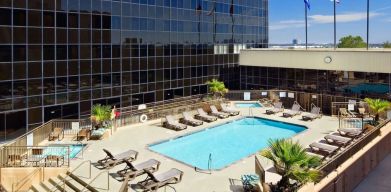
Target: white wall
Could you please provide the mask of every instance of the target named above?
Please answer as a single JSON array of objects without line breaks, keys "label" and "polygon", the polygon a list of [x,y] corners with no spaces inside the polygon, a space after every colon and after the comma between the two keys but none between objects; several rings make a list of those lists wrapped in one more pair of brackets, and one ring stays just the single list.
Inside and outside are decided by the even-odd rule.
[{"label": "white wall", "polygon": [[[311,69],[330,70],[354,71],[361,72],[391,73],[391,51],[364,51],[340,50],[336,51],[324,50],[288,50],[266,49],[252,49],[250,50],[241,50],[239,61],[240,65],[249,66],[260,66],[271,67],[292,68]],[[331,57],[332,61],[329,63],[324,62],[326,57]]]}]

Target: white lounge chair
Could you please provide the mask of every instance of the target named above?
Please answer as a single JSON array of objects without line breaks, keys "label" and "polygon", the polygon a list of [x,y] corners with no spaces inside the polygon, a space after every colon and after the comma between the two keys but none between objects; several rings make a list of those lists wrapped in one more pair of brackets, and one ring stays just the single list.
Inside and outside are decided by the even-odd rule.
[{"label": "white lounge chair", "polygon": [[222,110],[221,110],[222,112],[230,114],[231,116],[235,116],[240,114],[240,111],[231,109],[229,108],[225,105],[221,105]]},{"label": "white lounge chair", "polygon": [[359,136],[363,134],[363,129],[359,128],[341,128],[337,130],[341,136],[344,136],[354,138]]},{"label": "white lounge chair", "polygon": [[302,117],[303,120],[305,121],[309,120],[313,121],[315,119],[323,117],[321,116],[323,115],[319,112],[321,111],[319,107],[315,107],[315,106],[311,109],[310,113],[304,114]]},{"label": "white lounge chair", "polygon": [[193,126],[198,126],[203,124],[203,121],[198,120],[193,118],[188,112],[184,112],[182,113],[183,117],[180,121],[184,123],[189,124]]},{"label": "white lounge chair", "polygon": [[291,117],[301,114],[301,106],[299,104],[295,103],[296,104],[293,104],[291,109],[286,111],[284,111],[283,116],[286,117]]},{"label": "white lounge chair", "polygon": [[317,142],[315,142],[309,145],[312,151],[316,152],[314,153],[320,153],[325,155],[323,156],[328,156],[332,155],[338,151],[339,147],[323,143]]},{"label": "white lounge chair", "polygon": [[284,111],[284,109],[282,103],[283,102],[278,102],[274,104],[273,108],[269,109],[266,110],[266,114],[273,114],[278,113]]},{"label": "white lounge chair", "polygon": [[221,118],[228,118],[229,116],[229,114],[221,112],[220,113],[214,105],[211,105],[210,107],[211,111],[211,115]]},{"label": "white lounge chair", "polygon": [[169,115],[167,115],[166,118],[166,122],[164,123],[165,127],[176,130],[183,130],[187,128],[187,126],[179,123],[175,120],[173,116]]},{"label": "white lounge chair", "polygon": [[345,146],[349,144],[352,140],[352,138],[351,138],[340,136],[333,134],[329,134],[324,137],[327,142],[332,145]]},{"label": "white lounge chair", "polygon": [[173,168],[167,171],[156,175],[147,170],[144,171],[148,174],[148,177],[144,180],[138,183],[138,184],[143,190],[144,191],[156,191],[161,187],[172,184],[176,184],[180,182],[181,182],[183,176],[183,172],[177,169]]},{"label": "white lounge chair", "polygon": [[119,154],[115,155],[114,155],[109,151],[105,149],[102,150],[106,153],[106,157],[102,159],[97,161],[98,165],[102,166],[103,168],[107,168],[115,165],[120,164],[125,162],[125,160],[132,161],[136,160],[138,155],[138,152],[133,150],[129,150]]},{"label": "white lounge chair", "polygon": [[147,170],[151,172],[154,172],[158,170],[160,165],[160,162],[154,159],[151,159],[135,165],[131,162],[127,160],[125,160],[126,166],[124,169],[117,171],[117,174],[122,177],[127,178],[130,180],[132,180],[138,176],[146,173],[145,170]]},{"label": "white lounge chair", "polygon": [[198,108],[197,110],[198,114],[195,115],[195,118],[201,120],[209,122],[212,122],[217,120],[217,117],[211,116],[206,113],[202,108]]}]

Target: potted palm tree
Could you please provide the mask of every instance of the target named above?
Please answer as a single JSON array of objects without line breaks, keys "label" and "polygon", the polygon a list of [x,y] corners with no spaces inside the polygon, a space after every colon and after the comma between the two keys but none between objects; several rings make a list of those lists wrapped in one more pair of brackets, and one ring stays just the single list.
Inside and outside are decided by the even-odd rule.
[{"label": "potted palm tree", "polygon": [[368,103],[369,108],[375,113],[375,120],[376,122],[380,120],[379,119],[380,113],[384,112],[388,109],[390,108],[391,104],[389,101],[378,99],[365,98],[364,101]]},{"label": "potted palm tree", "polygon": [[93,105],[91,109],[91,120],[95,128],[101,128],[103,127],[103,123],[109,121],[111,117],[111,107],[106,105],[96,104],[97,105]]},{"label": "potted palm tree", "polygon": [[305,149],[298,143],[288,139],[277,139],[275,140],[269,140],[269,148],[262,150],[260,154],[273,162],[275,168],[277,173],[281,175],[281,179],[276,186],[272,186],[273,191],[295,191],[297,186],[291,184],[290,179],[297,181],[299,183],[304,184],[308,182],[314,182],[319,179],[321,174],[319,170],[313,169],[321,164],[321,160],[319,157],[311,156],[307,154]]},{"label": "potted palm tree", "polygon": [[224,82],[220,81],[216,79],[212,79],[212,80],[206,82],[209,88],[209,90],[213,95],[215,97],[220,98],[224,96],[228,91],[228,90],[225,86]]}]

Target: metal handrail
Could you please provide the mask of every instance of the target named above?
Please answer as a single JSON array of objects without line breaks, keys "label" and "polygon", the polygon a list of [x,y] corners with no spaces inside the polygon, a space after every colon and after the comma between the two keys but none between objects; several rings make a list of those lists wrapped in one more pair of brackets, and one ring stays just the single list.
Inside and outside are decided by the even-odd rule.
[{"label": "metal handrail", "polygon": [[[65,182],[70,176],[71,175],[83,165],[88,162],[89,164],[89,175],[88,177],[80,176],[79,174],[79,177],[87,178],[87,179],[91,178],[91,160],[88,160],[81,162],[79,165],[70,172],[69,173],[68,172],[66,176],[62,178],[60,182],[54,184],[53,183],[54,189],[58,186],[62,185],[64,190],[65,190]],[[49,191],[53,191],[52,189]]]},{"label": "metal handrail", "polygon": [[103,171],[101,172],[97,175],[86,185],[80,190],[80,192],[84,192],[82,191],[85,190],[88,186],[92,186],[91,187],[93,186],[91,184],[100,176],[104,173],[107,173],[107,187],[106,189],[104,188],[95,187],[93,188],[105,190],[109,190],[110,189],[109,178],[109,171],[107,170],[108,171]]},{"label": "metal handrail", "polygon": [[208,162],[208,169],[211,175],[212,171],[212,155],[210,152]]},{"label": "metal handrail", "polygon": [[[12,183],[12,192],[17,191],[19,191],[20,187],[24,186],[19,184],[25,184],[25,182],[30,180],[38,171],[41,171],[41,168],[44,169],[44,167],[38,167],[35,169],[30,173],[20,180],[16,182]],[[43,181],[43,177],[40,177],[40,181]]]}]

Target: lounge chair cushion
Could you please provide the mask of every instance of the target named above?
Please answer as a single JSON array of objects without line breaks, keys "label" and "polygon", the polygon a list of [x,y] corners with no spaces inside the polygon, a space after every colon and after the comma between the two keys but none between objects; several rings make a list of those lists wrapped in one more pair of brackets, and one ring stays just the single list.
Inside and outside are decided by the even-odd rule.
[{"label": "lounge chair cushion", "polygon": [[179,176],[183,173],[183,172],[177,169],[173,168],[168,171],[155,175],[154,174],[154,179],[158,182],[163,182]]}]

